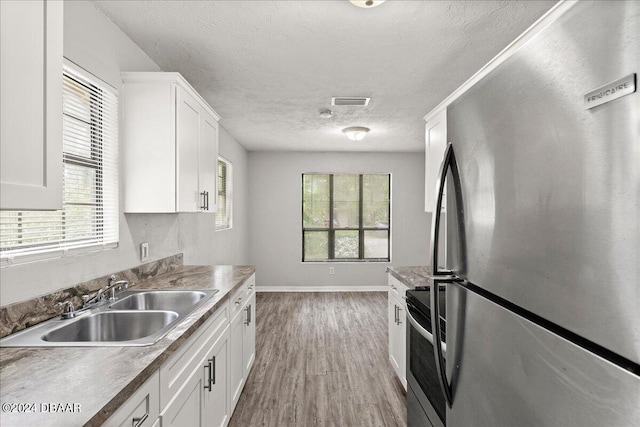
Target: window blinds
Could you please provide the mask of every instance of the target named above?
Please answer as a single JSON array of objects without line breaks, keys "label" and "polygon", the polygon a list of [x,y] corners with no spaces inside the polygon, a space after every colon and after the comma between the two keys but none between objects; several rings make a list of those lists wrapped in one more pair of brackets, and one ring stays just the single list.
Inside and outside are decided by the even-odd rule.
[{"label": "window blinds", "polygon": [[0,211],[0,255],[3,264],[23,258],[56,257],[68,252],[82,251],[86,248],[96,249],[117,244],[119,235],[118,190],[118,127],[117,94],[114,89],[70,63],[65,63],[63,74],[63,156],[64,173],[63,180],[63,209],[58,211]]}]

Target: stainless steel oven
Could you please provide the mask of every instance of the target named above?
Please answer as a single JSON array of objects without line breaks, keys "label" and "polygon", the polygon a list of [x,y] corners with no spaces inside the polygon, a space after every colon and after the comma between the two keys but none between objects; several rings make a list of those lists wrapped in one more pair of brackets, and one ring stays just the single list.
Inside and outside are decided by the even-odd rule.
[{"label": "stainless steel oven", "polygon": [[[407,421],[408,427],[442,427],[446,425],[446,402],[440,387],[434,355],[430,303],[430,288],[417,288],[406,293],[408,327],[407,332],[407,381],[408,385],[407,396]],[[442,345],[443,353],[446,354],[446,316],[445,291],[441,288],[438,297],[441,316],[440,318]]]}]

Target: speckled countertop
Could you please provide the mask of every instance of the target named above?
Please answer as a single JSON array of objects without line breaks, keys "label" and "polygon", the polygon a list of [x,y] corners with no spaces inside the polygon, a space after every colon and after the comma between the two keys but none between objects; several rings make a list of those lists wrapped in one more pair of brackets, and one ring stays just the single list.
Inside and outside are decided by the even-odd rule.
[{"label": "speckled countertop", "polygon": [[[173,352],[197,330],[215,310],[227,301],[231,292],[243,284],[255,271],[254,266],[184,266],[175,270],[135,284],[131,289],[219,289],[218,293],[186,318],[154,345],[141,347],[0,348],[0,400],[2,407],[0,414],[0,426],[99,426],[148,379]],[[79,404],[80,411],[59,413],[41,411],[41,404]],[[5,412],[8,404],[34,404],[38,410],[29,413]]]},{"label": "speckled countertop", "polygon": [[428,277],[431,273],[431,269],[430,266],[404,266],[400,267],[388,266],[387,271],[404,284],[411,289],[421,286],[428,286]]}]

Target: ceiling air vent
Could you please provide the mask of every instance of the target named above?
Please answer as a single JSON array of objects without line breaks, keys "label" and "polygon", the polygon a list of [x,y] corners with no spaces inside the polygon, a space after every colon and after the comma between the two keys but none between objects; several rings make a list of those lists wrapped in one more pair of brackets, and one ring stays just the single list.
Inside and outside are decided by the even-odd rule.
[{"label": "ceiling air vent", "polygon": [[371,98],[365,97],[332,97],[331,101],[331,105],[336,106],[367,106]]}]

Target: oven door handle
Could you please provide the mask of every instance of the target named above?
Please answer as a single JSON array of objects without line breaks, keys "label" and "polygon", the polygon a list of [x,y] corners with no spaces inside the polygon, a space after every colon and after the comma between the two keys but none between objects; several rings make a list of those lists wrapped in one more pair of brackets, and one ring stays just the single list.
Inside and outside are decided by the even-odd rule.
[{"label": "oven door handle", "polygon": [[[414,311],[415,309],[407,303],[407,317],[410,323],[422,337],[424,337],[429,343],[433,345],[433,335],[418,322],[411,313],[412,308]],[[446,355],[446,343],[441,343],[442,347],[443,354]]]}]

